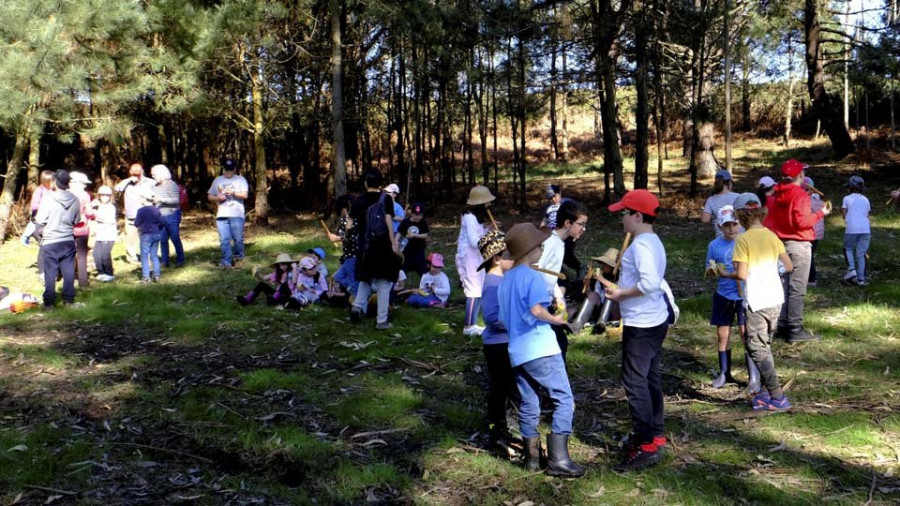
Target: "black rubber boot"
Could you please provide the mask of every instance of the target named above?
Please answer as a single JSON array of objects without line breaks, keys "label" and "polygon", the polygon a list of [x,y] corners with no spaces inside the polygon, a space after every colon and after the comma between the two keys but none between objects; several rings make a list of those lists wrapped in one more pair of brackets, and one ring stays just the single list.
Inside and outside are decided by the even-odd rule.
[{"label": "black rubber boot", "polygon": [[748,372],[749,381],[747,391],[751,394],[755,394],[760,392],[761,388],[760,376],[759,371],[756,365],[748,354],[745,354],[745,356]]},{"label": "black rubber boot", "polygon": [[523,438],[525,447],[525,466],[526,470],[531,472],[540,471],[541,467],[540,458],[541,460],[541,451],[540,436],[530,438],[528,437]]},{"label": "black rubber boot", "polygon": [[552,476],[575,478],[583,476],[587,472],[585,468],[573,462],[570,458],[568,450],[568,442],[569,436],[560,434],[550,434],[547,439],[548,459],[546,473]]}]

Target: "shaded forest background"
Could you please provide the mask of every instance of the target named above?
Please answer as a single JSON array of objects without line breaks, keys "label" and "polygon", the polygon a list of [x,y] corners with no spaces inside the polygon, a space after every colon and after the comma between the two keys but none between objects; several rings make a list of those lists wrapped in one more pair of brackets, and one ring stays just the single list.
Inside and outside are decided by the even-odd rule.
[{"label": "shaded forest background", "polygon": [[540,163],[589,162],[602,167],[607,200],[625,192],[625,166],[634,168],[632,187],[664,186],[663,157],[683,157],[692,195],[698,191],[698,181],[721,167],[731,168],[732,134],[777,138],[788,146],[793,135],[828,135],[837,159],[860,149],[896,149],[895,99],[900,56],[898,0],[574,0],[570,1],[474,0],[293,0],[84,0],[6,0],[0,6],[0,170],[4,171],[0,208],[0,241],[36,183],[40,169],[84,170],[98,185],[124,176],[129,163],[165,164],[199,201],[225,158],[234,158],[251,184],[253,219],[265,225],[272,210],[321,209],[367,169],[376,168],[401,185],[409,199],[447,202],[462,185],[508,183],[511,203],[524,206],[529,169]]}]

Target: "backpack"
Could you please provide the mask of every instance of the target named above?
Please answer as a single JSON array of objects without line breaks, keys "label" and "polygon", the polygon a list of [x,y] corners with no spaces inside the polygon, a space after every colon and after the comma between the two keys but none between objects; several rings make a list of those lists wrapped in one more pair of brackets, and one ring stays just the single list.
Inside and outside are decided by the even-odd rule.
[{"label": "backpack", "polygon": [[185,187],[179,184],[178,186],[179,192],[179,203],[181,210],[187,212],[190,208],[190,200],[189,195]]},{"label": "backpack", "polygon": [[384,204],[387,194],[382,194],[377,202],[368,208],[366,214],[366,222],[365,243],[367,246],[372,244],[379,238],[387,237],[389,230],[385,219]]}]

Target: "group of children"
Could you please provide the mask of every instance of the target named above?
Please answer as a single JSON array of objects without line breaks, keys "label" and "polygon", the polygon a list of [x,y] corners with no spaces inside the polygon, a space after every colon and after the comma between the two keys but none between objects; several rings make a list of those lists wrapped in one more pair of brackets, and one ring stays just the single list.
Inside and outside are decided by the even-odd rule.
[{"label": "group of children", "polygon": [[[779,327],[779,316],[783,316],[783,306],[787,304],[785,284],[795,266],[782,240],[770,228],[776,227],[770,215],[771,201],[766,205],[774,190],[775,182],[771,177],[762,177],[757,193],[744,193],[736,196],[732,205],[724,205],[718,210],[716,222],[719,236],[708,245],[706,260],[706,274],[719,278],[713,298],[710,324],[716,327],[719,371],[711,386],[719,389],[732,381],[730,334],[736,319],[741,338],[745,346],[748,375],[748,392],[753,394],[752,410],[782,411],[792,408],[777,378],[771,351],[771,340]],[[868,283],[865,273],[866,255],[870,239],[869,201],[862,193],[866,186],[860,176],[852,176],[846,185],[850,192],[842,201],[841,212],[846,222],[844,250],[849,267],[843,281],[863,286]],[[786,184],[798,184],[809,196],[809,220],[815,220],[810,240],[813,255],[819,242],[824,236],[824,221],[820,218],[827,213],[826,205],[810,177],[800,177],[791,182],[786,178],[797,174],[789,167],[784,170]],[[811,260],[808,285],[815,286],[817,282],[814,255]]]}]

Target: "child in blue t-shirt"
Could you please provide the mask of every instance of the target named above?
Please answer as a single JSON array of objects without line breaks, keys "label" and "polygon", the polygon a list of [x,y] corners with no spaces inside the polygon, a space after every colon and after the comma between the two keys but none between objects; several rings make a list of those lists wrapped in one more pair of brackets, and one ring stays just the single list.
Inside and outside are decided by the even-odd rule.
[{"label": "child in blue t-shirt", "polygon": [[551,299],[542,275],[530,267],[541,258],[541,246],[545,237],[532,223],[514,225],[505,236],[509,258],[515,262],[500,284],[498,290],[500,320],[509,332],[509,355],[520,397],[519,416],[520,428],[525,444],[525,467],[531,471],[539,471],[541,449],[539,432],[540,402],[538,390],[542,387],[548,392],[554,407],[551,432],[547,440],[548,453],[546,473],[553,476],[580,477],[585,473],[585,469],[571,461],[568,451],[568,439],[572,432],[574,402],[565,365],[551,324],[567,325],[563,315],[551,315],[548,310]]},{"label": "child in blue t-shirt", "polygon": [[[744,336],[745,314],[743,306],[743,290],[736,277],[732,259],[736,239],[739,233],[739,224],[731,204],[721,207],[717,214],[717,225],[722,235],[709,243],[706,259],[706,274],[718,277],[717,290],[713,295],[710,325],[716,326],[717,330],[718,357],[720,366],[719,373],[712,383],[712,388],[721,388],[727,383],[733,383],[734,379],[731,374],[731,358],[730,332],[736,316],[740,335]],[[759,374],[749,357],[747,361],[751,392],[756,393],[759,389]]]}]

